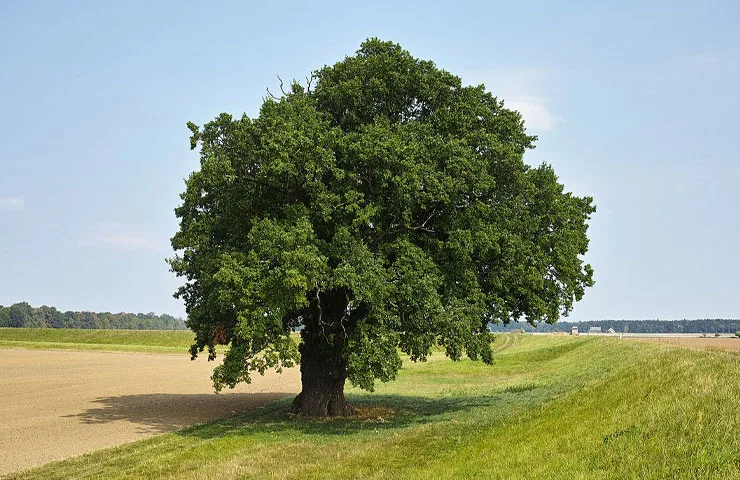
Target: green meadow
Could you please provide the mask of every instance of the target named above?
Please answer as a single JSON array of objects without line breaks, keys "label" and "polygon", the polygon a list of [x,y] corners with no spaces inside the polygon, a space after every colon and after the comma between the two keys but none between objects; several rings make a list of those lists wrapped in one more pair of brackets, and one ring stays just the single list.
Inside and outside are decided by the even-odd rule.
[{"label": "green meadow", "polygon": [[235,417],[58,462],[9,476],[14,479],[215,478],[375,478],[379,479],[540,478],[592,479],[607,478],[740,478],[740,355],[736,352],[702,351],[609,338],[501,335],[496,341],[496,361],[493,367],[465,360],[454,363],[438,354],[424,364],[405,363],[396,382],[379,385],[374,394],[351,389],[348,396],[362,412],[358,418],[323,420],[288,417],[288,398]]},{"label": "green meadow", "polygon": [[169,353],[186,353],[193,341],[193,333],[188,330],[118,330],[82,329],[25,328],[0,328],[0,348],[61,349],[108,351],[123,351]]}]

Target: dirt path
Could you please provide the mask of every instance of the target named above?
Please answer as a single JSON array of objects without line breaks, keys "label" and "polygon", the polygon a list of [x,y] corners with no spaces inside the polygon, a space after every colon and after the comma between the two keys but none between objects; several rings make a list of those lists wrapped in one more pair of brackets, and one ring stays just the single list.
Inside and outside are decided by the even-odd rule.
[{"label": "dirt path", "polygon": [[516,345],[518,334],[498,334],[498,336],[503,335],[504,340],[503,343],[498,345],[494,344],[493,352],[496,353],[501,352]]},{"label": "dirt path", "polygon": [[503,350],[507,348],[507,346],[509,343],[510,339],[510,335],[504,334],[498,334],[496,337],[497,342],[501,342],[500,341],[499,339],[503,338],[503,342],[501,343],[494,343],[494,347],[493,350],[494,352],[498,352]]},{"label": "dirt path", "polygon": [[194,424],[228,416],[260,405],[280,397],[296,393],[300,388],[300,375],[297,368],[284,371],[282,375],[270,373],[265,376],[254,375],[252,383],[215,395],[210,382],[210,374],[215,364],[200,358],[192,363],[187,355],[0,349],[0,475],[99,449],[152,436]]}]

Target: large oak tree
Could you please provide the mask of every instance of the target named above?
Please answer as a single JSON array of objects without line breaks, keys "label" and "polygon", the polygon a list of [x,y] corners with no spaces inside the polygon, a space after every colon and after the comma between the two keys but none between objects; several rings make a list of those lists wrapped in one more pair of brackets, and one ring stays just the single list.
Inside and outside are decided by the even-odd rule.
[{"label": "large oak tree", "polygon": [[[294,412],[315,417],[352,414],[343,392],[345,381],[371,391],[376,380],[392,381],[401,366],[398,349],[420,362],[439,344],[450,358],[493,360],[488,323],[518,320],[554,322],[568,313],[592,283],[592,268],[581,260],[588,247],[587,222],[595,209],[590,198],[566,193],[549,164],[531,168],[522,158],[537,138],[526,133],[522,117],[480,86],[464,86],[456,76],[412,56],[395,43],[367,40],[355,55],[316,71],[306,88],[295,82],[281,97],[267,96],[256,119],[222,114],[202,127],[190,123],[192,149],[200,148],[201,168],[189,176],[176,213],[181,225],[171,242],[177,253],[170,266],[186,283],[175,295],[185,300],[189,326],[196,334],[192,357],[207,349],[212,360],[217,344],[229,344],[222,363],[213,372],[215,388],[249,382],[250,372],[290,366],[300,360],[302,390],[293,403]],[[300,346],[290,335],[300,329]]]}]

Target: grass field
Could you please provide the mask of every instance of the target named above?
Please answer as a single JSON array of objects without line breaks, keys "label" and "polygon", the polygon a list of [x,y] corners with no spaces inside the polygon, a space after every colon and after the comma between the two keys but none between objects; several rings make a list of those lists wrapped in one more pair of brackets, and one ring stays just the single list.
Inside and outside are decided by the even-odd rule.
[{"label": "grass field", "polygon": [[331,420],[291,419],[286,416],[287,399],[237,417],[74,458],[11,476],[24,479],[81,478],[544,478],[740,478],[740,353],[702,351],[609,338],[582,338],[546,336],[500,337],[495,365],[490,367],[468,361],[452,362],[437,356],[425,364],[405,364],[396,382],[381,385],[373,395],[351,389],[349,398],[362,409],[360,418]]},{"label": "grass field", "polygon": [[709,337],[705,338],[691,337],[667,337],[663,338],[634,338],[637,340],[647,342],[657,343],[678,345],[689,348],[713,350],[727,350],[740,351],[740,338],[734,337],[730,338],[726,337],[720,338]]},{"label": "grass field", "polygon": [[103,330],[69,329],[25,328],[0,328],[0,348],[53,349],[91,350],[100,351],[120,351],[174,353],[186,353],[193,340],[193,333],[188,330],[175,331],[171,330],[154,331],[150,330]]}]

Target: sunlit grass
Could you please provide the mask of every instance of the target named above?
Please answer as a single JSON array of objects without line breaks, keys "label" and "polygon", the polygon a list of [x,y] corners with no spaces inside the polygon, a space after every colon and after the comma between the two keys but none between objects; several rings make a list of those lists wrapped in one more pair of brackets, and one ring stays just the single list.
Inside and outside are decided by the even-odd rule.
[{"label": "sunlit grass", "polygon": [[157,330],[111,330],[28,328],[0,328],[0,348],[20,348],[53,350],[60,349],[108,351],[124,351],[170,353],[178,353],[185,354],[193,341],[193,333],[189,331]]}]

